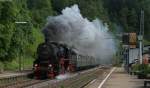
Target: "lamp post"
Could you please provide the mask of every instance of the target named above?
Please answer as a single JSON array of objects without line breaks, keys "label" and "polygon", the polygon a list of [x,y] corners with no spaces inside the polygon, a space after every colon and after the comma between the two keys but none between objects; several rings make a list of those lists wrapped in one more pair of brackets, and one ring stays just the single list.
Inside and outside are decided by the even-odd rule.
[{"label": "lamp post", "polygon": [[[19,58],[19,71],[22,71],[23,69],[22,65],[22,61],[20,57]],[[25,21],[17,21],[14,23],[19,24],[27,24],[27,22]]]},{"label": "lamp post", "polygon": [[145,11],[141,10],[141,14],[140,23],[140,29],[138,37],[139,43],[139,54],[140,64],[142,64],[142,52],[143,48],[142,50],[143,46],[143,42],[142,44],[144,33],[144,12]]}]

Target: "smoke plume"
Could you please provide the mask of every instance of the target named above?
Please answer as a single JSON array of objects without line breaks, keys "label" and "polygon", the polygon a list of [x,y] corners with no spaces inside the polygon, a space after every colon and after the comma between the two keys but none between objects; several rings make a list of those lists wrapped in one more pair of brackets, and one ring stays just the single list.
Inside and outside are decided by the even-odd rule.
[{"label": "smoke plume", "polygon": [[71,74],[61,74],[57,76],[56,75],[56,79],[61,80],[67,79],[67,78],[71,77]]},{"label": "smoke plume", "polygon": [[58,16],[49,16],[48,19],[47,23],[43,30],[43,32],[47,41],[55,41],[67,44],[67,45],[76,49],[77,49],[78,53],[85,55],[93,56],[97,58],[99,58],[103,60],[112,58],[112,57],[116,50],[115,47],[115,43],[113,37],[108,31],[109,30],[107,24],[102,24],[104,23],[100,20],[96,19],[91,22],[87,19],[82,16],[79,9],[77,5],[73,5],[72,7],[68,7],[62,10],[62,14]]}]

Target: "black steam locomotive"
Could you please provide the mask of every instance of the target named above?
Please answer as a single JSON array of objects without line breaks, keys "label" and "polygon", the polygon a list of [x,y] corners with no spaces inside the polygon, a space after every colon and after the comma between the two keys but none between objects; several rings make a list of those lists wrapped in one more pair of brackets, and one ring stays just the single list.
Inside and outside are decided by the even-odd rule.
[{"label": "black steam locomotive", "polygon": [[67,72],[72,72],[80,70],[86,69],[97,66],[98,64],[98,63],[97,59],[90,56],[84,56],[79,54],[73,49],[68,47],[67,45],[55,42],[50,42],[48,43],[46,42],[39,45],[37,51],[37,58],[34,62],[33,66],[34,70],[34,76],[37,80],[38,79],[53,78],[58,75],[61,74],[63,74]]}]

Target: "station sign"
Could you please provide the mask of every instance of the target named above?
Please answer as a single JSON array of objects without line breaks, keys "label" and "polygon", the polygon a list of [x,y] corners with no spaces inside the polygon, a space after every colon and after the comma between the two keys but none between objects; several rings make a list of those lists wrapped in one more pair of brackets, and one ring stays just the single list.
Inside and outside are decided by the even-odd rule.
[{"label": "station sign", "polygon": [[129,42],[130,48],[136,48],[137,41],[137,37],[136,33],[129,33]]},{"label": "station sign", "polygon": [[133,32],[131,33],[124,33],[122,37],[123,45],[128,45],[130,49],[131,48],[136,48],[137,42],[137,34]]}]

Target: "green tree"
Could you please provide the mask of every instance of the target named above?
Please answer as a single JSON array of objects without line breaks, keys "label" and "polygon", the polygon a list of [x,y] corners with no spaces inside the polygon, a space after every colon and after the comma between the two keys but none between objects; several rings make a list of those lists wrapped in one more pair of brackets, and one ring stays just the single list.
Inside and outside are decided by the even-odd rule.
[{"label": "green tree", "polygon": [[44,25],[46,23],[46,19],[47,17],[52,15],[53,13],[53,11],[51,5],[51,0],[43,0],[45,1],[39,0],[27,0],[28,6],[29,9],[31,14],[32,20],[33,25],[37,28],[40,28],[41,29]]},{"label": "green tree", "polygon": [[3,61],[7,61],[11,59],[9,58],[5,58],[8,56],[8,52],[10,47],[12,35],[13,35],[15,27],[14,28],[14,23],[13,23],[15,20],[15,15],[16,13],[15,8],[15,4],[12,2],[0,2],[1,6],[0,11],[1,12],[0,15],[0,54],[1,52],[0,56],[0,60]]},{"label": "green tree", "polygon": [[[137,32],[138,34],[138,30],[136,29],[140,26],[136,26],[139,24],[138,16],[135,10],[136,9],[131,9],[133,10],[129,10],[127,19],[128,23],[127,21],[129,29],[130,32]],[[131,19],[132,19],[132,20],[131,21]]]}]

